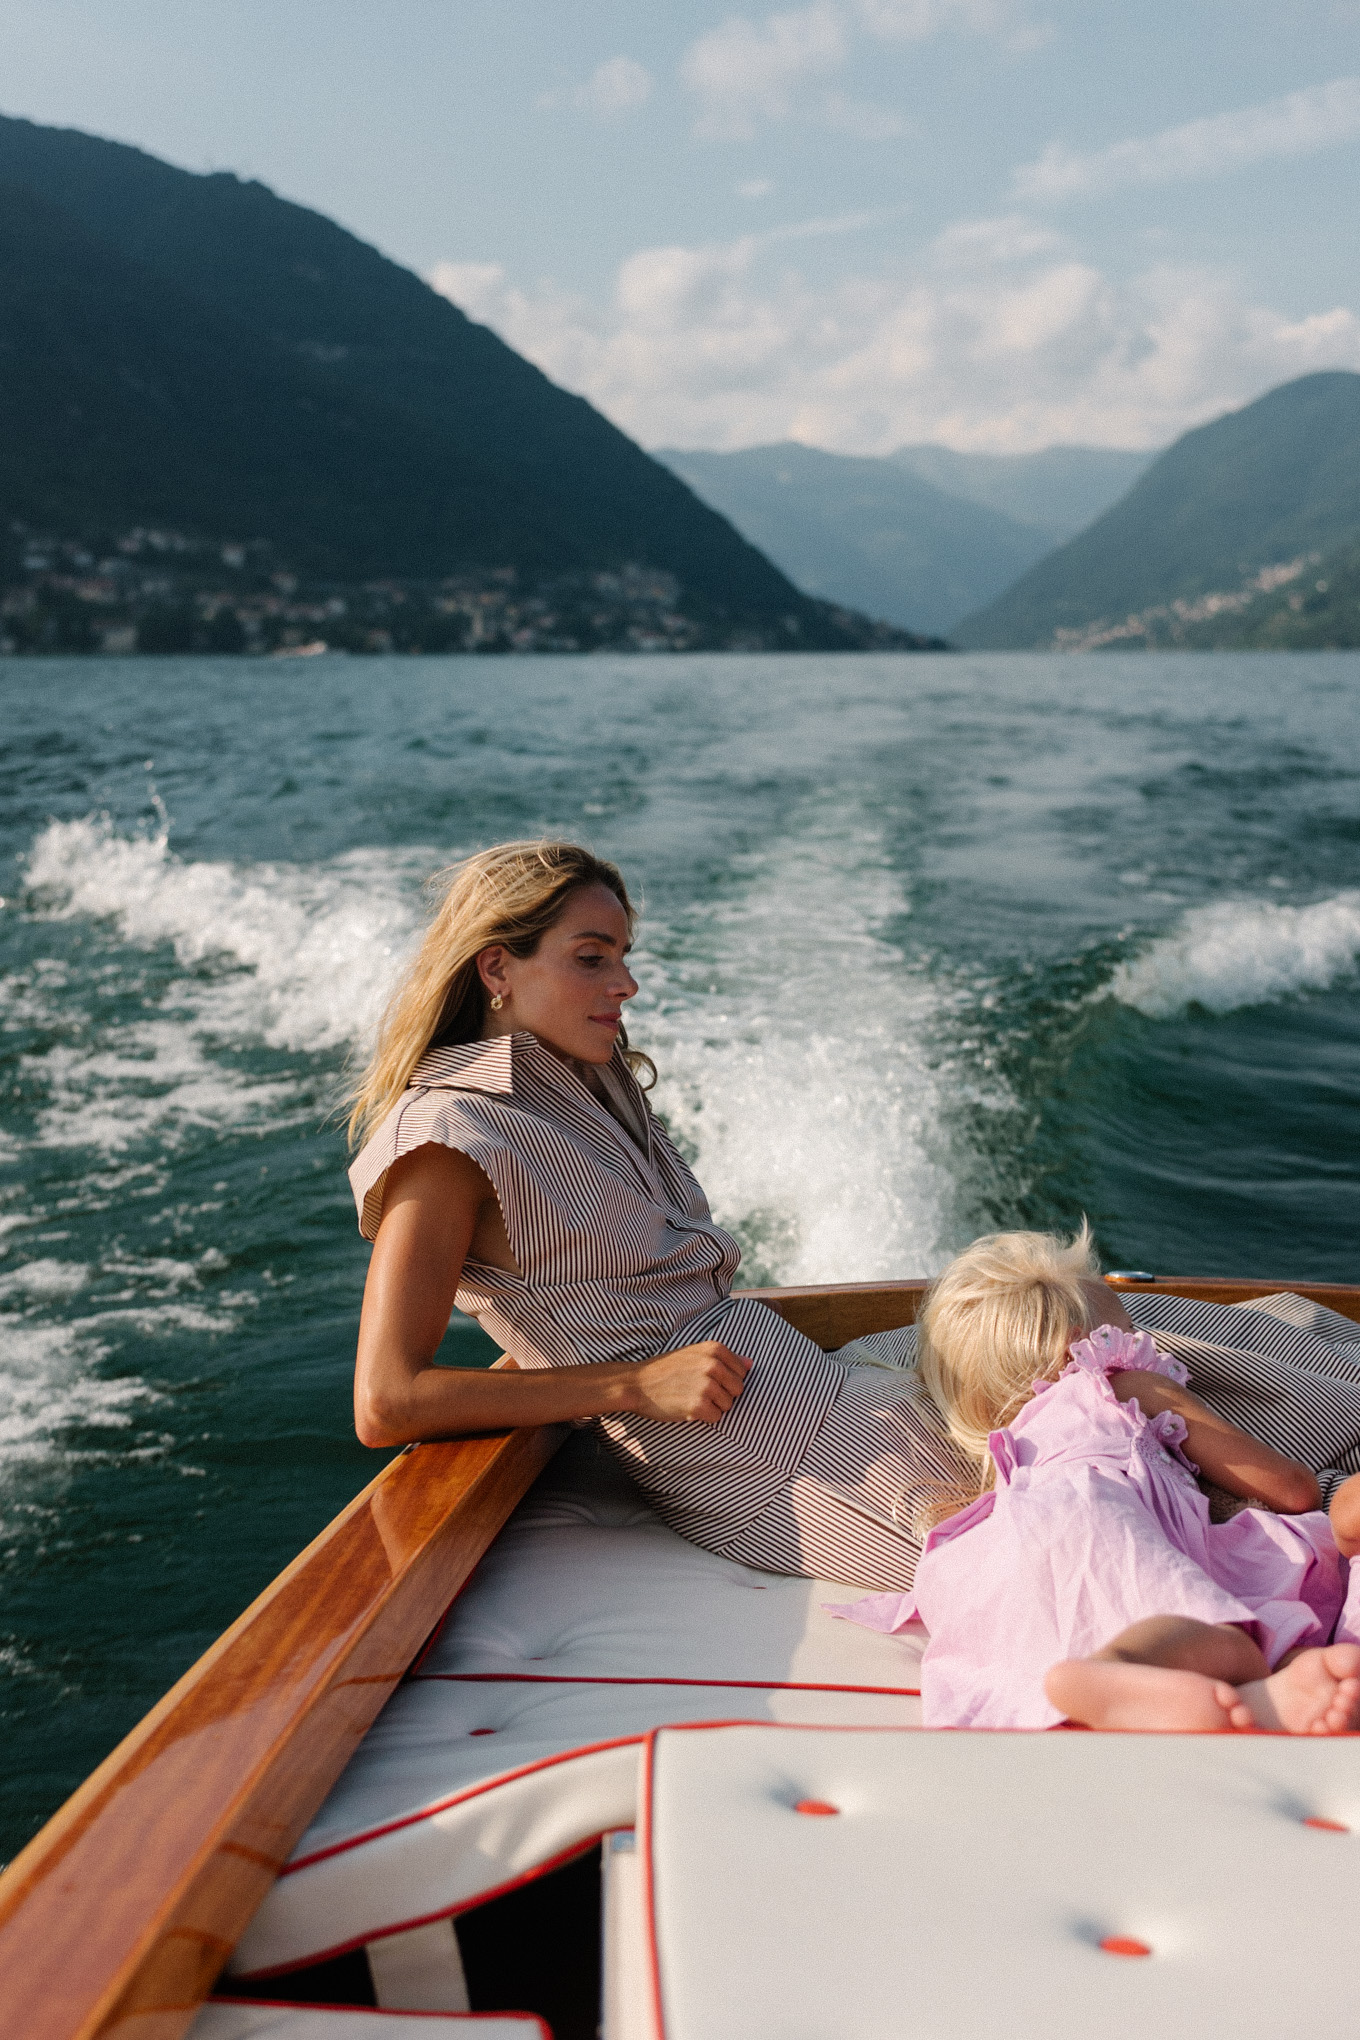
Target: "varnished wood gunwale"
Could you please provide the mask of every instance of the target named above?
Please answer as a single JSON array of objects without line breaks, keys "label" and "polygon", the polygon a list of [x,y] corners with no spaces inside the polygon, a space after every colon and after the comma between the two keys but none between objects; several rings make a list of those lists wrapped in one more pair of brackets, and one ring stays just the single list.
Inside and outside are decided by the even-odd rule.
[{"label": "varnished wood gunwale", "polygon": [[[824,1348],[832,1350],[853,1339],[914,1322],[927,1283],[924,1278],[886,1283],[757,1289],[740,1292],[764,1302]],[[1286,1290],[1318,1302],[1347,1317],[1360,1321],[1360,1285],[1202,1277],[1162,1277],[1146,1282],[1113,1275],[1107,1278],[1115,1289],[1127,1292],[1176,1294],[1200,1300],[1234,1304]]]},{"label": "varnished wood gunwale", "polygon": [[558,1426],[413,1447],[393,1461],[262,1594],[109,1756],[0,1877],[0,1996],[6,2040],[176,2040],[189,2024],[248,1921],[329,1789],[454,1595],[566,1433]]},{"label": "varnished wood gunwale", "polygon": [[[0,1877],[0,1993],[6,2040],[179,2040],[289,1852],[427,1635],[565,1433],[545,1428],[416,1447],[398,1457],[264,1592],[87,1780]],[[749,1291],[826,1348],[913,1321],[926,1283],[910,1281]],[[1113,1278],[1116,1286],[1235,1303],[1287,1288],[1360,1321],[1360,1285],[1165,1277],[1148,1284]]]}]

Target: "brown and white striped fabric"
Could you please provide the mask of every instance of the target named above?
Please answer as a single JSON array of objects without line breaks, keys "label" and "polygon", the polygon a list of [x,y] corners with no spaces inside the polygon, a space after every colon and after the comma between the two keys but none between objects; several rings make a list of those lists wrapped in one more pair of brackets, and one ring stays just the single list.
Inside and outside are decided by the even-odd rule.
[{"label": "brown and white striped fabric", "polygon": [[845,1379],[846,1369],[763,1305],[729,1296],[741,1250],[713,1220],[702,1192],[616,1051],[609,1077],[627,1100],[646,1146],[634,1140],[567,1062],[525,1031],[433,1052],[419,1064],[409,1088],[364,1147],[350,1172],[365,1237],[377,1233],[386,1172],[397,1158],[430,1141],[460,1149],[480,1165],[496,1190],[518,1275],[468,1259],[456,1299],[523,1366],[533,1368],[643,1359],[704,1339],[720,1340],[754,1363],[740,1398],[717,1426],[667,1424],[627,1414],[595,1420],[666,1521],[707,1549],[718,1549],[766,1508],[802,1464]]},{"label": "brown and white striped fabric", "polygon": [[[430,1052],[349,1171],[365,1238],[377,1235],[387,1171],[398,1158],[432,1141],[462,1151],[482,1166],[497,1195],[518,1273],[467,1260],[456,1302],[526,1368],[641,1360],[709,1337],[754,1363],[740,1398],[718,1425],[673,1425],[623,1414],[593,1420],[665,1520],[699,1546],[762,1569],[904,1589],[914,1576],[923,1510],[965,1475],[914,1370],[914,1329],[883,1333],[828,1355],[764,1305],[729,1294],[741,1250],[713,1220],[702,1191],[617,1053],[605,1076],[616,1111],[607,1109],[565,1060],[526,1032]],[[1224,1415],[1320,1472],[1327,1492],[1360,1460],[1360,1328],[1294,1298],[1250,1311],[1131,1293],[1129,1313],[1190,1365],[1194,1387]]]}]

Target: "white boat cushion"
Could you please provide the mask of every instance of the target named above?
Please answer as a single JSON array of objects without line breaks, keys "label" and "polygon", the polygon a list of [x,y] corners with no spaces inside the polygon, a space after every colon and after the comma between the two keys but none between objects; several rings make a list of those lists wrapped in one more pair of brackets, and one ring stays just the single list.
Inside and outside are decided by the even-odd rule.
[{"label": "white boat cushion", "polygon": [[193,2040],[553,2040],[547,2025],[532,2013],[502,2013],[453,2015],[302,2006],[261,2001],[229,2000],[209,2002],[201,2009],[190,2030]]},{"label": "white boat cushion", "polygon": [[1333,2024],[1339,1971],[1360,1907],[1360,1738],[855,1731],[744,1727],[661,1730],[651,1748],[638,1841],[650,1879],[648,1911],[662,2040],[839,2040],[842,2035],[990,2040],[1001,2031],[1020,2040],[1201,2040],[1208,2034],[1267,2040]]},{"label": "white boat cushion", "polygon": [[320,1958],[484,1900],[635,1820],[639,1749],[656,1725],[680,1721],[842,1722],[907,1726],[919,1722],[920,1629],[889,1638],[834,1620],[820,1605],[854,1596],[854,1588],[760,1573],[702,1552],[663,1526],[591,1433],[578,1433],[542,1477],[483,1561],[418,1670],[384,1709],[243,1936],[230,1965],[234,1974],[260,1975]]}]

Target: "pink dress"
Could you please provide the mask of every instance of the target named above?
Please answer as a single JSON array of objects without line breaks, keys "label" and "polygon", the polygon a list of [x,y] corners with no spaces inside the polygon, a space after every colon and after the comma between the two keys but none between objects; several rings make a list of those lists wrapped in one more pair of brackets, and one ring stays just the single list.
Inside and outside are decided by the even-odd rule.
[{"label": "pink dress", "polygon": [[[1121,1404],[1107,1380],[1110,1372],[1135,1367],[1185,1382],[1187,1369],[1157,1351],[1149,1335],[1103,1326],[1070,1348],[1071,1362],[1055,1384],[1041,1381],[1009,1429],[991,1435],[996,1487],[928,1535],[911,1594],[878,1594],[832,1611],[871,1628],[892,1633],[918,1617],[931,1633],[922,1668],[923,1723],[935,1727],[1046,1728],[1063,1719],[1042,1691],[1044,1674],[1056,1662],[1093,1653],[1136,1620],[1161,1613],[1242,1626],[1273,1665],[1294,1646],[1324,1643],[1334,1634],[1346,1597],[1346,1570],[1322,1511],[1285,1517],[1249,1508],[1215,1525],[1184,1453],[1185,1421],[1170,1411],[1147,1419],[1136,1400]],[[1351,1635],[1357,1610],[1351,1609],[1340,1631]]]}]

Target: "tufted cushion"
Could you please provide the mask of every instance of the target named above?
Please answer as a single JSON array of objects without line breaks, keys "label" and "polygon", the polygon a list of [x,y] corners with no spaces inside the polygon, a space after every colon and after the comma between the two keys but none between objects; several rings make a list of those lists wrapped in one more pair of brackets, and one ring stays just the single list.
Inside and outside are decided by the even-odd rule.
[{"label": "tufted cushion", "polygon": [[855,2040],[1016,2035],[1018,2040],[1168,2040],[1230,2033],[1234,2040],[1277,2040],[1328,2020],[1360,1904],[1360,1738],[855,1731],[741,1726],[658,1731],[650,1750],[639,1839],[650,1874],[649,1924],[663,2040]]},{"label": "tufted cushion", "polygon": [[919,1720],[918,1672],[924,1632],[886,1638],[833,1620],[820,1604],[845,1599],[854,1588],[760,1573],[700,1551],[663,1526],[592,1434],[579,1433],[548,1469],[481,1564],[425,1659],[380,1715],[237,1946],[232,1972],[257,1975],[319,1958],[415,1920],[472,1905],[635,1819],[639,1753],[647,1734],[661,1722],[743,1719],[909,1725]]}]

